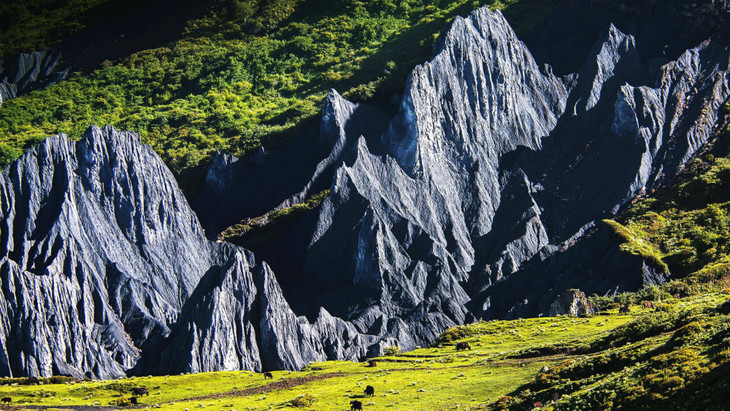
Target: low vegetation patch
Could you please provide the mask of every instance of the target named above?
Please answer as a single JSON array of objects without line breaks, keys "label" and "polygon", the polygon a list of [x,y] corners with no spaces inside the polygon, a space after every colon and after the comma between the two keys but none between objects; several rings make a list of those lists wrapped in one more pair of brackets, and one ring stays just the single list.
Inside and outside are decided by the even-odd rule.
[{"label": "low vegetation patch", "polygon": [[324,190],[301,203],[295,204],[289,207],[278,209],[268,212],[261,216],[252,218],[247,218],[236,224],[226,229],[217,236],[218,241],[227,241],[252,249],[259,245],[273,238],[282,232],[292,223],[309,211],[316,209],[329,194],[329,190]]},{"label": "low vegetation patch", "polygon": [[719,395],[711,393],[712,388],[722,392],[724,383],[719,379],[728,376],[727,337],[730,333],[727,298],[723,295],[708,295],[683,308],[678,308],[669,313],[658,311],[647,312],[590,344],[590,349],[584,355],[569,359],[536,376],[532,381],[492,404],[495,409],[531,410],[537,401],[554,409],[685,409],[712,408],[718,404],[711,401]]}]

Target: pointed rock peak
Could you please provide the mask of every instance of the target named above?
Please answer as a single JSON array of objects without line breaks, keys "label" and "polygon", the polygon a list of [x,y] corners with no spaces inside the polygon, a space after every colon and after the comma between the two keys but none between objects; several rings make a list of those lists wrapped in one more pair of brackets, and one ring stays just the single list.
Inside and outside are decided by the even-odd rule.
[{"label": "pointed rock peak", "polygon": [[358,157],[360,157],[364,155],[370,155],[370,151],[368,147],[367,142],[364,136],[360,136],[358,139],[357,144],[357,149]]},{"label": "pointed rock peak", "polygon": [[344,128],[348,119],[357,106],[356,104],[350,102],[342,97],[335,89],[331,89],[328,94],[323,103],[322,116],[320,131],[320,143],[332,145],[339,139],[344,136]]},{"label": "pointed rock peak", "polygon": [[138,134],[131,132],[120,132],[110,125],[100,128],[96,125],[92,125],[87,129],[82,138],[81,141],[86,141],[93,147],[96,143],[105,142],[115,144],[124,141],[128,141],[134,144],[141,144],[141,140]]},{"label": "pointed rock peak", "polygon": [[142,143],[139,134],[132,132],[125,132],[119,131],[110,125],[100,128],[95,125],[91,125],[86,131],[83,136],[76,144],[77,149],[82,156],[80,160],[85,162],[85,164],[99,160],[101,158],[107,157],[114,153],[127,153],[127,155],[146,149],[151,155],[151,148]]},{"label": "pointed rock peak", "polygon": [[320,307],[317,317],[315,320],[315,323],[325,323],[329,322],[334,318],[324,307]]},{"label": "pointed rock peak", "polygon": [[335,89],[331,89],[328,93],[323,103],[323,112],[324,116],[336,114],[344,109],[348,110],[357,105],[342,97]]},{"label": "pointed rock peak", "polygon": [[621,31],[612,23],[611,23],[604,38],[603,43],[606,43],[616,45],[620,45],[624,46],[626,50],[631,48],[635,48],[635,39],[633,35],[626,34]]},{"label": "pointed rock peak", "polygon": [[445,49],[455,44],[463,44],[463,37],[469,33],[475,33],[477,37],[486,38],[498,38],[508,42],[519,41],[511,26],[499,10],[493,11],[485,6],[474,11],[466,18],[459,16],[455,18],[451,26],[440,38],[436,43],[434,47],[434,55],[438,54]]},{"label": "pointed rock peak", "polygon": [[[636,49],[635,38],[620,31],[615,25],[611,24],[607,30],[589,53],[584,67],[579,76],[586,81],[591,81],[590,91],[586,101],[585,111],[593,108],[599,102],[605,83],[615,76],[621,65],[626,66],[625,70],[634,71],[639,61],[639,56]],[[625,73],[627,78],[632,73]]]},{"label": "pointed rock peak", "polygon": [[474,26],[478,30],[486,37],[489,34],[496,34],[505,35],[516,39],[516,34],[500,10],[491,11],[488,7],[485,6],[472,12],[468,19]]},{"label": "pointed rock peak", "polygon": [[343,98],[339,92],[335,89],[333,88],[329,90],[325,99],[325,106],[326,106],[328,102],[331,103],[338,100],[342,100]]}]

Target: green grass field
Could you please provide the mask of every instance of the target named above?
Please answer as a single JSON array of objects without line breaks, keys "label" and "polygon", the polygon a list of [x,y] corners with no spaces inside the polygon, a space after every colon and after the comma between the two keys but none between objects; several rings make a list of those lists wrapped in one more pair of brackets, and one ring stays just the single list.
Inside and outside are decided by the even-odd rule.
[{"label": "green grass field", "polygon": [[[336,361],[312,364],[299,372],[273,371],[273,380],[263,378],[263,374],[237,371],[168,376],[141,377],[110,381],[76,382],[30,386],[17,384],[0,386],[0,397],[10,396],[15,407],[68,409],[75,407],[109,407],[124,404],[132,387],[147,387],[151,395],[140,398],[140,408],[158,408],[176,410],[187,410],[200,408],[250,410],[298,408],[324,410],[349,410],[349,402],[355,399],[363,402],[365,408],[403,410],[481,409],[494,406],[503,396],[517,392],[535,379],[543,366],[552,368],[564,363],[596,357],[616,349],[612,346],[585,355],[586,346],[601,346],[601,341],[626,324],[646,316],[646,311],[635,305],[630,315],[619,315],[613,310],[589,318],[561,317],[482,322],[448,330],[437,341],[437,345],[397,355],[376,358],[377,367],[369,367],[363,363]],[[683,312],[715,306],[727,300],[726,294],[708,294],[672,302],[672,311]],[[462,341],[470,342],[472,350],[456,352],[455,343]],[[368,384],[376,388],[374,397],[364,397],[363,391]],[[670,337],[665,334],[649,344],[657,344]],[[5,380],[9,383],[23,380]]]}]

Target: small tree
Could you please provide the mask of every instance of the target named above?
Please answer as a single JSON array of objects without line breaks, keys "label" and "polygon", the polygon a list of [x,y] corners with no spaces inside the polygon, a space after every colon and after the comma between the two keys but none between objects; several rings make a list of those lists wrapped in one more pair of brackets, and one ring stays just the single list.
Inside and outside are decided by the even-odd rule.
[{"label": "small tree", "polygon": [[395,356],[400,354],[401,350],[399,346],[397,345],[391,345],[393,346],[389,346],[384,349],[384,355],[387,356]]}]

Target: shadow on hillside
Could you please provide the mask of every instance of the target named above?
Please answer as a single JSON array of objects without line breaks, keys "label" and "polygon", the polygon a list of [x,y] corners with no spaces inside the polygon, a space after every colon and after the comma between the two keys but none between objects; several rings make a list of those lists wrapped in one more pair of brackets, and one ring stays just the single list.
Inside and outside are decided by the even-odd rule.
[{"label": "shadow on hillside", "polygon": [[126,57],[138,51],[160,47],[179,38],[189,20],[201,17],[211,10],[213,0],[112,0],[89,11],[82,20],[87,27],[64,39],[56,48],[62,52],[67,63],[79,71],[90,71],[96,69],[106,60],[114,60]]}]

